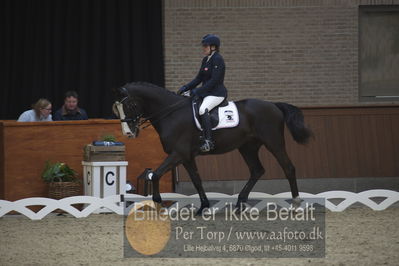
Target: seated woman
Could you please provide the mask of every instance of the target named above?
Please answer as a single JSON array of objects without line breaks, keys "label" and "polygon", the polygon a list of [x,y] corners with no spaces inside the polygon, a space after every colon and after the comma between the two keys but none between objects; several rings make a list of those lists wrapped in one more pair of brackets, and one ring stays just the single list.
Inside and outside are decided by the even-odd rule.
[{"label": "seated woman", "polygon": [[[224,101],[227,96],[227,90],[224,85],[225,65],[223,57],[219,54],[220,41],[219,37],[212,34],[208,34],[203,37],[202,42],[203,52],[205,56],[202,61],[200,69],[196,77],[190,82],[179,89],[178,93],[182,94],[190,90],[192,95],[201,99],[204,99],[199,109],[199,113],[202,119],[202,126],[204,134],[203,142],[200,148],[202,152],[208,152],[214,148],[214,143],[211,134],[211,125],[209,113],[210,111]],[[196,87],[202,82],[202,86],[197,88]]]},{"label": "seated woman", "polygon": [[17,121],[20,122],[35,122],[52,121],[52,114],[51,116],[52,109],[52,105],[50,101],[42,98],[32,105],[32,109],[24,112],[21,114]]}]

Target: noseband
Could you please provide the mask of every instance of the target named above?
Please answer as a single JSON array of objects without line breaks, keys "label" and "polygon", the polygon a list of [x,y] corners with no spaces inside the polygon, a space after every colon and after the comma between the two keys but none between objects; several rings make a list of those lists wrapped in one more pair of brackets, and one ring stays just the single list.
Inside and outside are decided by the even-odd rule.
[{"label": "noseband", "polygon": [[[133,118],[129,118],[125,117],[125,119],[121,119],[121,122],[131,122],[135,123],[140,120],[143,116],[143,113],[138,111],[138,107],[134,100],[132,99],[125,104],[128,110],[132,112],[137,115]],[[123,105],[125,101],[131,98],[129,95],[125,97],[119,102]],[[135,128],[138,129],[140,125],[141,124],[135,124]]]}]

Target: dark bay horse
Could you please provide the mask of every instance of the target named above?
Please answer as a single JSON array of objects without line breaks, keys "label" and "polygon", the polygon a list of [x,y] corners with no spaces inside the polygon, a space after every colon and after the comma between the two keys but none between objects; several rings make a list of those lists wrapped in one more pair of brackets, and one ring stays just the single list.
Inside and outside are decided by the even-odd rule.
[{"label": "dark bay horse", "polygon": [[311,131],[305,126],[302,112],[295,106],[285,103],[274,103],[256,99],[246,99],[235,102],[238,108],[240,122],[238,126],[234,128],[220,129],[212,132],[215,143],[215,149],[205,154],[200,152],[200,131],[196,128],[193,118],[191,99],[181,96],[162,88],[149,83],[136,82],[127,84],[123,87],[114,90],[116,100],[123,109],[129,127],[133,135],[137,137],[141,121],[149,120],[159,135],[164,150],[168,155],[164,161],[153,173],[152,179],[153,183],[153,200],[160,203],[162,201],[159,191],[159,180],[163,174],[179,164],[183,164],[189,175],[199,195],[201,202],[199,213],[209,206],[209,202],[203,188],[194,157],[199,155],[214,154],[222,154],[238,148],[250,171],[250,178],[239,194],[236,207],[240,208],[247,200],[250,192],[257,181],[265,172],[258,156],[259,149],[263,145],[273,154],[282,168],[289,182],[293,200],[299,202],[299,194],[296,179],[295,168],[288,156],[285,148],[284,133],[284,122],[286,124],[295,141],[301,144],[306,143],[311,136]]}]

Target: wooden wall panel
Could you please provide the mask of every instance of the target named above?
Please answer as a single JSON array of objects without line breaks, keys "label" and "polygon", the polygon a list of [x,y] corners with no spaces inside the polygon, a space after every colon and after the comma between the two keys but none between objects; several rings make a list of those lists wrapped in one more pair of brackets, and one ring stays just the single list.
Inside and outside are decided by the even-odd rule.
[{"label": "wooden wall panel", "polygon": [[[323,107],[303,108],[306,123],[310,125],[316,136],[308,145],[297,145],[286,129],[286,138],[287,150],[297,170],[297,178],[382,177],[399,177],[399,106],[367,107]],[[0,123],[0,169],[0,197],[12,200],[33,196],[46,196],[46,186],[39,178],[46,160],[67,162],[81,174],[82,169],[81,164],[83,153],[83,146],[107,133],[112,133],[127,144],[128,178],[135,184],[135,178],[147,167],[156,168],[165,157],[157,133],[151,128],[144,130],[137,139],[128,139],[122,136],[119,122],[110,120],[91,120],[87,121],[68,122],[20,123],[7,121]],[[204,180],[246,180],[250,174],[238,150],[226,154],[198,157],[197,161],[200,174]],[[267,170],[262,179],[284,178],[283,172],[275,158],[263,147],[260,152],[260,159]],[[161,181],[162,192],[172,191],[172,178],[170,172]],[[178,167],[179,180],[189,180],[184,168]]]},{"label": "wooden wall panel", "polygon": [[[49,122],[20,123],[16,122],[2,122],[4,135],[2,143],[1,158],[4,165],[0,180],[3,184],[4,195],[0,198],[11,200],[15,200],[28,197],[47,196],[47,186],[40,178],[46,160],[66,162],[82,176],[83,147],[105,134],[114,134],[119,141],[123,141],[126,146],[126,156],[129,163],[127,170],[127,179],[137,184],[136,177],[146,168],[156,168],[166,156],[163,151],[156,131],[152,128],[144,129],[137,139],[129,139],[121,135],[120,122],[114,120],[91,120],[87,121]],[[172,192],[172,175],[168,172],[161,180],[160,188],[162,192]]]},{"label": "wooden wall panel", "polygon": [[[285,135],[288,154],[296,167],[298,178],[330,178],[353,177],[399,177],[399,106],[392,105],[390,106],[367,106],[345,107],[314,107],[302,108],[305,115],[305,121],[311,128],[315,134],[315,138],[307,145],[300,145],[294,142],[286,128]],[[244,180],[249,178],[249,172],[243,160],[237,150],[224,155],[210,156],[204,156],[197,158],[200,174],[204,180]],[[283,172],[275,158],[264,147],[260,151],[260,158],[267,172],[262,179],[284,178]],[[184,168],[178,167],[179,180],[185,181],[189,178]]]},{"label": "wooden wall panel", "polygon": [[4,199],[5,189],[4,191],[5,186],[4,173],[5,175],[4,157],[4,140],[3,135],[4,137],[3,130],[3,125],[4,124],[0,123],[0,199]]},{"label": "wooden wall panel", "polygon": [[394,165],[394,170],[396,173],[399,172],[399,121],[398,123],[399,118],[395,119],[391,117],[391,122],[392,142],[393,155]]}]

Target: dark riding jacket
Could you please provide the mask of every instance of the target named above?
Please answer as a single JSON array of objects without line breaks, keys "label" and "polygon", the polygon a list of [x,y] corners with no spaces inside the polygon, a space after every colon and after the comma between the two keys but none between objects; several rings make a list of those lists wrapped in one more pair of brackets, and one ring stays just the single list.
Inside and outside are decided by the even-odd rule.
[{"label": "dark riding jacket", "polygon": [[[214,96],[223,97],[227,98],[227,90],[224,85],[225,65],[223,57],[216,51],[210,58],[208,61],[208,56],[204,57],[199,71],[196,77],[190,82],[186,86],[187,90],[191,90],[192,94],[197,95],[203,98],[210,95]],[[202,86],[197,88],[196,87],[202,82]]]},{"label": "dark riding jacket", "polygon": [[73,111],[67,111],[65,107],[65,105],[58,110],[56,112],[53,116],[53,121],[58,121],[77,120],[88,120],[88,116],[85,110],[81,108],[77,107],[77,109]]}]

